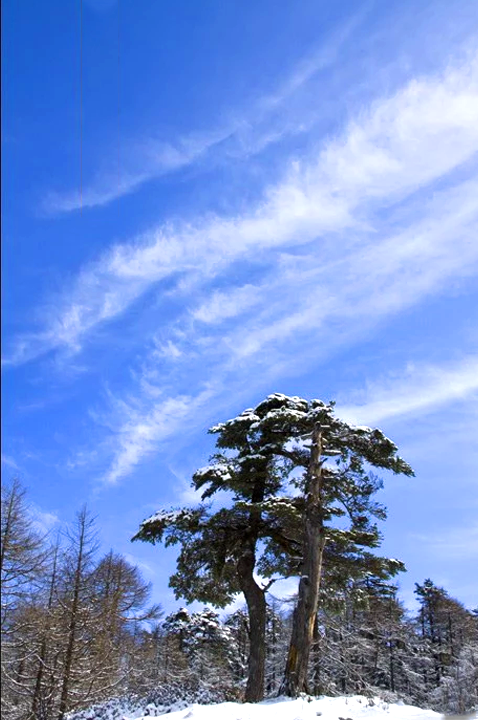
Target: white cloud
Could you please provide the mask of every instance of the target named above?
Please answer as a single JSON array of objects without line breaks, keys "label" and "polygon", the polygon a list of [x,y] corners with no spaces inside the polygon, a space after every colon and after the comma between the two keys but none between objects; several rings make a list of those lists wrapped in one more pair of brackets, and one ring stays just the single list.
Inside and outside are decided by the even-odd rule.
[{"label": "white cloud", "polygon": [[[122,167],[98,172],[95,178],[81,193],[77,190],[67,193],[50,192],[43,202],[43,211],[54,214],[66,213],[80,209],[106,205],[136,190],[146,182],[197,163],[214,153],[221,155],[226,159],[232,157],[245,157],[259,153],[269,145],[280,141],[284,135],[297,134],[306,130],[311,123],[288,122],[284,104],[316,74],[330,67],[336,62],[341,49],[351,36],[361,20],[364,13],[358,12],[333,34],[325,45],[303,59],[276,91],[258,99],[249,110],[238,113],[221,127],[209,132],[193,132],[180,138],[174,143],[150,137],[144,140],[134,142],[122,150],[123,158]],[[274,122],[273,115],[279,111],[280,122]],[[95,2],[113,2],[116,0],[95,0]]]},{"label": "white cloud", "polygon": [[194,319],[207,324],[214,324],[236,316],[255,305],[260,301],[260,289],[251,285],[244,285],[246,286],[231,289],[227,292],[214,291],[201,305],[193,310],[191,314]]},{"label": "white cloud", "polygon": [[[466,174],[450,175],[446,187],[413,197],[392,211],[388,206],[442,178],[473,157],[478,147],[478,69],[476,57],[468,64],[450,69],[442,76],[416,80],[394,96],[378,102],[308,162],[294,165],[284,180],[266,192],[262,205],[237,218],[208,218],[187,226],[164,226],[141,243],[116,247],[78,280],[74,305],[55,326],[62,328],[61,340],[74,346],[95,323],[95,312],[102,320],[119,313],[150,284],[179,270],[194,280],[186,286],[189,293],[223,275],[236,260],[256,257],[259,253],[269,272],[253,285],[233,286],[227,295],[223,290],[212,290],[183,316],[184,331],[179,333],[176,319],[169,339],[164,327],[140,370],[138,397],[113,400],[113,413],[119,419],[112,446],[113,459],[105,480],[111,484],[128,474],[165,439],[173,436],[205,406],[210,413],[227,404],[227,392],[240,392],[244,376],[235,377],[238,363],[248,362],[248,391],[283,374],[325,359],[339,344],[349,343],[382,320],[434,293],[442,293],[448,278],[464,277],[476,270],[478,248],[472,240],[478,217],[478,184],[469,166]],[[356,421],[373,423],[410,412],[423,412],[475,390],[476,361],[468,360],[448,368],[416,368],[390,386],[370,386],[360,406],[342,408]],[[205,391],[192,389],[183,397],[164,391],[164,371],[157,366],[161,360],[180,364],[186,376],[198,370],[193,344],[201,344],[200,362],[217,381]],[[214,325],[227,319],[231,324],[217,337]],[[306,255],[296,255],[297,245],[305,245]],[[387,222],[380,221],[378,215],[388,208]]]},{"label": "white cloud", "polygon": [[449,277],[466,277],[476,271],[478,260],[478,248],[473,241],[473,232],[478,222],[478,208],[475,199],[478,194],[478,182],[470,181],[437,194],[429,201],[420,200],[420,215],[400,231],[377,238],[373,232],[368,243],[358,243],[344,253],[340,247],[329,249],[325,247],[315,254],[311,252],[304,257],[288,257],[280,262],[272,280],[268,280],[261,288],[263,302],[253,318],[228,334],[225,339],[233,354],[242,358],[250,357],[267,348],[278,346],[320,330],[319,349],[311,338],[302,349],[299,361],[304,362],[304,356],[310,348],[317,358],[317,350],[321,354],[368,331],[377,322],[415,304],[434,292],[442,293]]},{"label": "white cloud", "polygon": [[[130,244],[118,245],[79,275],[73,288],[59,304],[59,311],[50,313],[45,330],[19,339],[5,362],[18,364],[56,347],[67,347],[72,353],[80,348],[85,336],[99,324],[119,316],[152,284],[179,272],[194,276],[196,283],[206,282],[226,272],[233,261],[262,255],[270,260],[270,252],[316,242],[312,252],[326,264],[339,261],[350,251],[358,261],[362,255],[383,268],[382,279],[388,283],[393,267],[435,252],[426,224],[433,225],[433,217],[424,219],[421,228],[424,239],[401,236],[399,230],[387,244],[375,233],[376,215],[398,201],[439,180],[473,158],[478,149],[478,56],[468,56],[462,65],[450,67],[441,75],[415,79],[392,96],[378,101],[360,113],[342,132],[305,161],[295,163],[281,181],[265,190],[261,204],[235,217],[207,217],[190,224],[165,225]],[[471,192],[476,189],[472,182],[455,186],[455,206],[462,204],[464,215],[458,222],[477,220]],[[459,252],[453,258],[448,234],[442,248],[442,264],[451,260],[456,271],[476,257],[470,243],[466,244],[466,257]],[[447,220],[443,211],[440,219]]]},{"label": "white cloud", "polygon": [[[449,67],[443,74],[413,80],[397,92],[363,109],[343,130],[302,161],[293,163],[280,181],[265,190],[262,202],[234,217],[207,216],[190,223],[166,224],[133,242],[115,247],[81,273],[42,332],[20,340],[6,361],[16,365],[58,346],[75,353],[96,326],[120,316],[143,292],[162,279],[181,274],[181,291],[196,299],[180,316],[163,325],[137,372],[137,391],[123,398],[111,396],[112,460],[103,480],[111,485],[128,474],[163,441],[190,426],[195,415],[213,415],[228,404],[228,397],[268,385],[279,375],[322,362],[340,344],[353,342],[380,321],[434,293],[442,293],[448,279],[465,277],[477,270],[478,246],[472,241],[478,224],[478,182],[474,163],[478,149],[478,56],[468,56],[462,64]],[[447,368],[411,367],[405,377],[370,386],[360,403],[340,409],[359,422],[374,422],[412,412],[423,412],[476,390],[477,361],[470,358]],[[235,276],[238,261],[257,262],[266,270],[252,285]],[[184,395],[172,392],[166,387],[168,362],[189,381]]]},{"label": "white cloud", "polygon": [[32,524],[37,532],[38,532],[42,535],[47,535],[54,527],[59,525],[60,521],[59,517],[55,512],[45,511],[35,504],[30,504],[30,513]]},{"label": "white cloud", "polygon": [[[114,171],[100,172],[90,185],[80,193],[79,189],[65,194],[51,191],[45,198],[42,205],[44,211],[48,214],[57,214],[66,213],[84,208],[101,207],[135,191],[147,181],[178,170],[192,164],[219,143],[226,139],[232,130],[228,129],[225,133],[216,133],[209,136],[192,136],[181,139],[176,147],[170,144],[152,139],[134,144],[128,152],[134,159],[134,165],[140,165],[142,169],[136,171],[119,167]],[[128,164],[133,164],[131,159]]]},{"label": "white cloud", "polygon": [[153,352],[153,357],[164,357],[168,358],[173,359],[179,358],[183,354],[177,345],[169,338],[166,343],[162,344],[157,341],[156,348]]},{"label": "white cloud", "polygon": [[353,405],[339,405],[340,415],[352,422],[376,424],[386,419],[409,416],[415,414],[426,414],[448,403],[466,399],[471,400],[478,391],[478,356],[468,356],[452,365],[443,366],[423,365],[410,365],[402,375],[387,378],[369,384],[364,394],[363,402],[358,402]]},{"label": "white cloud", "polygon": [[103,478],[103,483],[112,485],[116,484],[119,479],[129,474],[142,460],[156,449],[158,444],[179,431],[191,416],[198,412],[214,395],[216,391],[213,387],[207,387],[194,397],[183,395],[167,398],[159,402],[155,400],[152,406],[138,405],[137,401],[128,402],[110,396],[113,407],[113,414],[118,420],[117,434],[115,438],[114,457],[112,464]]},{"label": "white cloud", "polygon": [[14,470],[18,470],[20,469],[18,465],[14,459],[10,456],[3,453],[1,453],[1,461],[2,465],[3,465]]}]

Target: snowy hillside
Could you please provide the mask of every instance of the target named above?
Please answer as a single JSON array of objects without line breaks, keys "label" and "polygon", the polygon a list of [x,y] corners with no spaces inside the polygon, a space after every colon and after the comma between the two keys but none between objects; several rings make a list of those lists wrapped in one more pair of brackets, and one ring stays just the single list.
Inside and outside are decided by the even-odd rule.
[{"label": "snowy hillside", "polygon": [[[319,718],[323,720],[374,720],[380,718],[386,718],[390,720],[440,720],[444,717],[439,713],[398,703],[389,704],[377,698],[371,699],[360,696],[350,697],[324,697],[316,699],[302,698],[298,699],[278,698],[255,704],[244,704],[229,702],[212,705],[200,705],[196,704],[168,713],[168,720],[310,720]],[[153,708],[149,708],[150,714],[143,716],[145,720],[149,720],[154,712]],[[139,720],[137,716],[125,716],[123,720]]]}]

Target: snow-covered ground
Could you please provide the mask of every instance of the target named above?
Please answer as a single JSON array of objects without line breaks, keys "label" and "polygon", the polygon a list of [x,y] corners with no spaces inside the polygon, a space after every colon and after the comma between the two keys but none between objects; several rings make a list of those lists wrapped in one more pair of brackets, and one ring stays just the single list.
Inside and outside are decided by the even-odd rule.
[{"label": "snow-covered ground", "polygon": [[[229,702],[212,705],[204,705],[194,704],[182,709],[168,713],[168,720],[313,720],[375,720],[379,718],[391,720],[441,720],[444,716],[436,712],[398,703],[390,704],[378,699],[371,699],[360,696],[351,697],[326,697],[314,699],[302,698],[293,700],[284,698],[278,698],[255,704],[244,704]],[[151,720],[151,715],[145,715],[143,720]],[[478,718],[478,714],[469,716]],[[130,720],[126,714],[125,720]]]}]

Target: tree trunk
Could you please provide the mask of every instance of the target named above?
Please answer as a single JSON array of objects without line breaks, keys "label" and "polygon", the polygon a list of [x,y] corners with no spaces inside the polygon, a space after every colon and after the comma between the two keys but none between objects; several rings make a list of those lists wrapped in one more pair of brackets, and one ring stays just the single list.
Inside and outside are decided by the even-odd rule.
[{"label": "tree trunk", "polygon": [[[266,607],[265,592],[257,583],[254,578],[254,572],[256,561],[256,547],[260,532],[261,516],[261,511],[253,507],[249,515],[249,528],[243,537],[242,546],[242,551],[237,563],[237,570],[240,588],[244,595],[248,609],[249,621],[249,644],[248,677],[246,686],[245,697],[245,702],[260,702],[264,696],[266,648]],[[252,493],[251,500],[253,504],[262,502],[264,498],[266,474],[264,477],[256,480]]]},{"label": "tree trunk", "polygon": [[249,648],[248,677],[245,694],[245,702],[257,702],[263,699],[264,695],[265,664],[266,652],[265,644],[266,624],[266,603],[264,591],[256,582],[253,575],[255,564],[255,555],[253,546],[245,549],[238,561],[237,568],[240,586],[245,598],[248,609],[249,619]]},{"label": "tree trunk", "polygon": [[307,673],[310,653],[313,641],[314,628],[317,614],[323,555],[325,544],[325,532],[323,524],[322,477],[321,457],[322,453],[322,437],[320,425],[316,425],[313,432],[307,483],[307,491],[303,541],[303,570],[299,585],[297,606],[294,612],[292,632],[284,678],[278,693],[295,698],[302,692],[307,692]]}]

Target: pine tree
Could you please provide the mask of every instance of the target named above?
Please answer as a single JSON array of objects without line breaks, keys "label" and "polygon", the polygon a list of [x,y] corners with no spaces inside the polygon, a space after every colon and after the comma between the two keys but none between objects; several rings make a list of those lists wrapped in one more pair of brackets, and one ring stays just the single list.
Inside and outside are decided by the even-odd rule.
[{"label": "pine tree", "polygon": [[[262,699],[264,691],[266,612],[265,588],[258,583],[255,574],[257,563],[256,554],[259,540],[270,535],[264,516],[263,503],[275,496],[281,486],[283,467],[272,462],[273,456],[267,452],[259,453],[261,439],[254,430],[250,433],[251,426],[260,418],[251,411],[247,410],[238,417],[209,431],[218,435],[217,448],[236,452],[235,456],[222,453],[215,454],[211,465],[195,473],[192,485],[197,489],[203,489],[203,499],[207,500],[219,490],[233,491],[235,498],[233,506],[213,513],[205,506],[192,510],[160,511],[142,523],[139,531],[134,538],[156,543],[165,537],[165,545],[181,544],[176,573],[170,578],[170,585],[175,589],[176,595],[190,601],[197,599],[221,607],[227,606],[238,592],[242,591],[246,600],[249,617],[249,667],[245,698],[252,702]],[[263,554],[264,568],[267,563],[267,549]]]},{"label": "pine tree", "polygon": [[[384,520],[386,510],[370,498],[381,485],[367,468],[373,466],[409,475],[413,474],[411,469],[397,454],[395,445],[378,430],[354,427],[336,418],[333,403],[326,404],[317,400],[309,401],[274,394],[265,401],[268,412],[261,426],[265,433],[288,438],[286,442],[273,449],[273,453],[291,459],[294,468],[302,467],[305,471],[299,486],[303,502],[301,516],[302,526],[300,551],[301,563],[301,576],[287,663],[281,692],[292,697],[307,689],[307,670],[318,606],[326,543],[341,536],[354,546],[358,556],[364,557],[361,548],[378,546],[380,538],[377,526],[372,521],[373,516]],[[348,517],[350,529],[341,532],[330,523],[335,517]],[[401,563],[383,560],[383,569],[392,575],[403,567]]]},{"label": "pine tree", "polygon": [[[143,522],[135,539],[181,546],[176,573],[169,580],[177,595],[189,601],[197,599],[223,607],[241,590],[248,606],[250,639],[249,672],[245,699],[254,702],[262,698],[264,690],[266,611],[265,593],[268,585],[257,582],[256,572],[265,578],[300,576],[299,600],[283,691],[292,695],[304,689],[320,584],[327,542],[332,549],[327,555],[341,560],[343,566],[365,567],[369,561],[382,566],[385,573],[393,574],[404,567],[397,561],[386,561],[364,553],[364,547],[375,548],[379,543],[379,532],[370,517],[385,518],[384,508],[370,499],[381,483],[365,469],[368,464],[408,474],[413,472],[396,454],[396,447],[380,431],[353,427],[334,418],[334,405],[274,393],[253,409],[248,409],[235,418],[212,428],[210,432],[217,435],[217,452],[209,466],[194,473],[193,488],[203,490],[203,501],[223,490],[233,494],[233,504],[214,512],[204,505],[192,510],[160,511]],[[351,523],[348,530],[340,530],[326,521],[346,515]]]},{"label": "pine tree", "polygon": [[[428,695],[436,697],[449,686],[453,686],[451,679],[456,674],[459,663],[458,659],[464,647],[471,641],[471,646],[476,640],[476,619],[460,602],[450,597],[445,589],[435,585],[431,579],[426,579],[422,585],[415,583],[415,593],[420,603],[418,620],[423,648],[422,670]],[[442,689],[436,693],[437,687]],[[457,706],[462,703],[456,701]],[[444,693],[448,697],[450,693]]]},{"label": "pine tree", "polygon": [[241,608],[227,617],[225,623],[232,633],[236,650],[236,662],[234,670],[234,679],[239,685],[243,685],[247,674],[247,666],[249,654],[249,635],[248,614],[246,610]]},{"label": "pine tree", "polygon": [[184,607],[167,617],[163,626],[167,634],[176,637],[178,641],[178,650],[185,656],[191,674],[203,686],[224,688],[231,685],[234,675],[237,671],[237,649],[234,635],[230,627],[220,621],[218,614],[206,607],[201,611],[190,614]]}]

